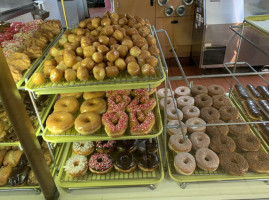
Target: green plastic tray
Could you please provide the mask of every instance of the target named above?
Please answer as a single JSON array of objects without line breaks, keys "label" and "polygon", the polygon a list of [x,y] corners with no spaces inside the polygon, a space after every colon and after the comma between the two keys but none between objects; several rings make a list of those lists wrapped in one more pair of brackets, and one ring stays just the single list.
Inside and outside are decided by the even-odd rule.
[{"label": "green plastic tray", "polygon": [[72,143],[69,143],[67,148],[65,152],[66,153],[63,160],[57,179],[57,183],[59,187],[66,188],[78,188],[101,187],[105,187],[126,186],[147,185],[158,184],[163,180],[164,176],[161,153],[160,152],[160,146],[158,151],[160,167],[153,172],[143,172],[137,168],[134,172],[130,173],[123,173],[117,172],[114,168],[110,173],[103,175],[99,175],[93,174],[88,170],[84,176],[82,177],[73,178],[65,173],[63,167],[66,161],[72,154]]},{"label": "green plastic tray", "polygon": [[257,15],[255,16],[250,16],[245,18],[245,21],[250,24],[257,29],[268,36],[269,36],[269,15]]},{"label": "green plastic tray", "polygon": [[[43,134],[43,138],[47,141],[55,143],[66,142],[71,142],[88,141],[109,140],[116,140],[137,139],[144,139],[153,138],[158,136],[162,133],[163,129],[163,126],[161,118],[157,94],[155,93],[156,102],[156,106],[154,110],[156,121],[154,126],[150,133],[146,135],[136,136],[132,136],[129,131],[129,126],[127,129],[124,135],[120,137],[114,138],[109,137],[106,133],[103,126],[101,126],[101,129],[97,131],[98,132],[91,135],[85,136],[80,134],[75,130],[74,126],[69,130],[60,135],[57,135],[50,132],[46,127]],[[78,112],[77,112],[75,116],[76,116],[80,113]]]}]

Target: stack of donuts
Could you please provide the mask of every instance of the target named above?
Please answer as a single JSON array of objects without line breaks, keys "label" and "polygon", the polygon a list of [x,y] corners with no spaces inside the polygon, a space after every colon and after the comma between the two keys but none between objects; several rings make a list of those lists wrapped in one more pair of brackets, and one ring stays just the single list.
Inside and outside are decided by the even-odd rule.
[{"label": "stack of donuts", "polygon": [[72,155],[66,162],[64,168],[67,174],[72,177],[77,177],[84,176],[88,169],[91,173],[96,174],[106,174],[110,172],[114,169],[118,172],[129,173],[134,172],[137,168],[143,171],[147,172],[151,172],[156,170],[159,166],[159,159],[157,154],[158,148],[158,143],[156,139],[152,139],[152,141],[146,140],[121,140],[117,141],[111,140],[111,141],[83,142],[74,142],[72,146]]},{"label": "stack of donuts", "polygon": [[[150,91],[146,89],[136,89],[134,90],[119,90],[103,92],[84,92],[82,101],[82,93],[74,93],[62,94],[60,99],[57,100],[54,106],[54,112],[47,119],[46,124],[50,132],[54,134],[62,134],[70,129],[74,126],[76,131],[82,135],[88,135],[96,133],[100,128],[103,123],[104,129],[108,136],[113,138],[122,136],[125,132],[129,124],[131,135],[145,135],[150,133],[155,123],[155,115],[153,111],[156,105],[156,98],[151,95],[155,92],[155,88]],[[80,102],[82,102],[80,106]]]},{"label": "stack of donuts", "polygon": [[[233,175],[244,175],[250,169],[255,172],[260,173],[269,173],[269,155],[261,151],[261,143],[259,139],[251,133],[249,125],[244,124],[209,126],[200,126],[204,124],[233,123],[240,123],[245,122],[239,118],[239,111],[231,105],[229,98],[224,95],[224,88],[218,85],[212,85],[208,87],[200,85],[195,85],[190,89],[184,86],[177,88],[174,92],[176,98],[177,107],[174,106],[172,97],[168,98],[167,105],[167,111],[168,125],[177,125],[181,124],[182,128],[176,128],[168,129],[168,133],[170,135],[168,147],[177,154],[174,160],[174,167],[178,173],[186,175],[191,175],[196,168],[196,164],[201,169],[208,171],[214,171],[218,169],[219,165],[227,173]],[[164,110],[164,99],[160,99],[160,107]],[[190,134],[189,139],[185,139],[182,134],[182,130],[186,134]],[[176,114],[176,109],[178,109],[181,122],[180,124]],[[163,89],[158,91],[159,97],[163,97]],[[184,125],[199,125],[196,127],[187,127]],[[167,96],[172,96],[169,92]],[[244,151],[244,157],[242,153]]]}]

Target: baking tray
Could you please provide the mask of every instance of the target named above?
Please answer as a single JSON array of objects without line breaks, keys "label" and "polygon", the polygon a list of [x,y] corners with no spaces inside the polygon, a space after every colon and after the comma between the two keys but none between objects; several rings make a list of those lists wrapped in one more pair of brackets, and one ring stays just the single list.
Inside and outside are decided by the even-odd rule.
[{"label": "baking tray", "polygon": [[[114,168],[110,173],[103,175],[97,175],[92,173],[88,170],[84,176],[75,178],[67,175],[63,168],[64,164],[65,164],[67,159],[72,156],[72,143],[69,143],[67,149],[65,153],[61,167],[56,181],[59,186],[63,188],[78,188],[101,187],[105,187],[126,186],[149,185],[157,184],[161,182],[164,177],[164,173],[161,154],[160,151],[160,144],[158,152],[159,160],[160,165],[158,169],[152,172],[143,172],[137,168],[134,172],[130,173],[123,173],[117,172]],[[159,139],[158,142],[159,144]]]},{"label": "baking tray", "polygon": [[[155,117],[156,119],[155,124],[152,129],[150,133],[146,135],[137,136],[133,136],[130,134],[129,127],[127,129],[124,135],[120,137],[114,138],[108,136],[105,131],[103,124],[101,127],[96,133],[87,136],[79,134],[75,129],[74,126],[72,128],[60,135],[54,134],[49,131],[47,127],[45,129],[43,134],[43,138],[47,141],[55,143],[66,142],[71,142],[88,141],[109,140],[116,140],[137,139],[144,139],[153,138],[158,136],[161,134],[163,130],[163,126],[161,118],[157,94],[155,93],[156,102],[156,106],[154,110]],[[79,111],[78,111],[75,116],[79,115]]]}]

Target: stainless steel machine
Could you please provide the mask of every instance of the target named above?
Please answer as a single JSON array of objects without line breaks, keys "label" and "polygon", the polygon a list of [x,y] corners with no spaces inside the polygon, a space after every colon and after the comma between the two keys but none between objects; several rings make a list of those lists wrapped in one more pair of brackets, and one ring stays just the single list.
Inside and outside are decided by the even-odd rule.
[{"label": "stainless steel machine", "polygon": [[[194,26],[193,31],[192,42],[191,57],[195,64],[202,68],[212,68],[223,67],[223,63],[231,62],[235,62],[236,53],[239,42],[239,37],[228,28],[232,25],[240,25],[243,21],[245,17],[252,15],[269,14],[269,4],[268,0],[196,0]],[[261,54],[245,41],[242,41],[241,48],[238,61],[244,61],[254,66],[267,65],[269,64],[268,57]],[[269,53],[269,39],[260,35],[259,36],[255,35],[253,30],[245,28],[243,34],[252,39],[255,43],[260,45],[260,48],[267,49]]]}]

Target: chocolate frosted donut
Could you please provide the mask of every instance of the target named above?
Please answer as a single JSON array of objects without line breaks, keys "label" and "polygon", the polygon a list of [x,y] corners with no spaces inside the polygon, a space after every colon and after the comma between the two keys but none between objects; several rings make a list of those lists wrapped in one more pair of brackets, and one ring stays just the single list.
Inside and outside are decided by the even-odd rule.
[{"label": "chocolate frosted donut", "polygon": [[224,106],[230,106],[231,104],[229,98],[224,95],[217,95],[212,97],[213,99],[213,107],[217,108],[218,109]]},{"label": "chocolate frosted donut", "polygon": [[250,95],[248,94],[246,90],[242,85],[236,84],[234,87],[234,92],[238,99],[239,98],[241,100],[246,100],[251,99]]},{"label": "chocolate frosted donut", "polygon": [[137,148],[138,141],[136,140],[119,140],[117,141],[116,142],[116,146],[118,151],[123,152],[130,152],[130,153],[134,152]]},{"label": "chocolate frosted donut", "polygon": [[156,138],[152,138],[151,141],[149,139],[145,140],[139,140],[137,147],[138,152],[142,153],[149,152],[156,153],[158,150],[158,143]]},{"label": "chocolate frosted donut", "polygon": [[258,92],[262,95],[264,99],[269,100],[269,89],[265,86],[259,86],[256,88]]},{"label": "chocolate frosted donut", "polygon": [[199,94],[207,94],[208,93],[208,89],[204,86],[200,85],[193,85],[191,89],[191,93],[193,97],[194,95],[194,97]]},{"label": "chocolate frosted donut", "polygon": [[[233,135],[241,134],[242,133],[249,133],[250,129],[250,126],[247,124],[236,124],[232,125],[229,125],[229,133]],[[235,120],[230,120],[229,123],[239,123],[244,122],[243,120],[239,119],[233,119]]]},{"label": "chocolate frosted donut", "polygon": [[[213,126],[207,126],[206,129],[206,133],[212,137],[214,136],[221,135],[227,135],[229,131],[229,129],[227,125],[215,125]],[[225,123],[224,121],[220,120],[213,120],[206,123],[209,124],[220,124]]]},{"label": "chocolate frosted donut", "polygon": [[178,108],[182,108],[186,106],[193,106],[194,104],[194,98],[189,96],[181,96],[177,98],[177,104]]},{"label": "chocolate frosted donut", "polygon": [[[187,126],[188,125],[205,125],[206,123],[205,121],[199,118],[191,118],[189,119],[185,122]],[[198,132],[205,132],[206,128],[206,126],[195,126],[191,127],[187,127],[187,129],[189,133]]]},{"label": "chocolate frosted donut", "polygon": [[[269,139],[269,124],[267,123],[258,123],[260,124],[256,124],[256,125],[263,136],[266,140],[268,143]],[[261,119],[259,122],[262,121]]]},{"label": "chocolate frosted donut", "polygon": [[128,173],[132,172],[136,169],[137,163],[135,158],[134,155],[128,152],[122,152],[118,154],[115,160],[114,168],[118,171],[121,172]]},{"label": "chocolate frosted donut", "polygon": [[208,147],[210,143],[210,139],[208,135],[202,132],[195,132],[190,135],[190,141],[192,142],[192,146],[194,150],[196,150],[202,148],[208,148]]},{"label": "chocolate frosted donut", "polygon": [[263,97],[255,88],[252,84],[247,84],[246,88],[249,90],[253,97],[257,100],[261,100]]},{"label": "chocolate frosted donut", "polygon": [[179,174],[187,175],[191,175],[195,169],[196,167],[196,163],[194,157],[189,153],[185,152],[181,152],[176,155],[174,159],[174,166],[176,170]]},{"label": "chocolate frosted donut", "polygon": [[234,152],[236,148],[236,145],[232,138],[229,137],[225,135],[217,135],[211,138],[210,147],[213,151],[217,153],[228,152]]},{"label": "chocolate frosted donut", "polygon": [[143,171],[150,172],[156,170],[159,166],[159,160],[157,155],[151,152],[147,152],[143,154],[144,155],[138,157],[138,165],[139,169]]},{"label": "chocolate frosted donut", "polygon": [[182,108],[183,115],[185,120],[189,119],[190,118],[195,118],[200,116],[200,112],[199,108],[198,108],[195,106],[186,106]]},{"label": "chocolate frosted donut", "polygon": [[211,121],[212,120],[218,120],[220,118],[220,114],[218,110],[213,107],[205,107],[201,109],[201,112],[200,117],[207,122]]},{"label": "chocolate frosted donut", "polygon": [[259,102],[261,106],[266,112],[268,115],[269,113],[269,102],[266,100],[260,100]]},{"label": "chocolate frosted donut", "polygon": [[229,174],[232,175],[242,176],[247,172],[249,167],[248,163],[243,156],[235,152],[227,152],[219,154],[220,164],[221,168]]},{"label": "chocolate frosted donut", "polygon": [[244,100],[246,101],[242,101],[244,102],[242,103],[245,110],[249,118],[253,119],[254,120],[258,120],[262,119],[262,115],[261,111],[260,111],[258,106],[256,105],[255,101],[251,100]]},{"label": "chocolate frosted donut", "polygon": [[250,133],[244,134],[246,133],[241,133],[240,135],[239,133],[236,141],[237,145],[241,150],[246,151],[256,151],[260,150],[261,146],[261,142],[258,137],[255,136]]},{"label": "chocolate frosted donut", "polygon": [[190,89],[188,87],[184,86],[179,86],[181,87],[177,87],[175,90],[176,97],[185,96],[190,96]]},{"label": "chocolate frosted donut", "polygon": [[239,112],[237,108],[230,106],[223,106],[225,107],[221,107],[219,110],[221,120],[225,121],[234,120],[232,119],[237,119],[239,116]]},{"label": "chocolate frosted donut", "polygon": [[212,86],[211,84],[208,88],[208,94],[211,96],[219,95],[223,95],[225,92],[224,88],[223,87],[219,85],[213,84]]},{"label": "chocolate frosted donut", "polygon": [[[182,134],[182,131],[180,127],[178,128],[168,128],[167,130],[168,134],[173,135],[178,134]],[[173,120],[167,123],[169,124],[166,125],[180,125],[179,121],[177,120]],[[181,122],[182,128],[184,132],[185,135],[187,132],[187,128],[183,122]]]},{"label": "chocolate frosted donut", "polygon": [[201,148],[197,150],[195,154],[195,158],[197,163],[197,166],[202,169],[208,171],[214,171],[218,168],[219,164],[219,159],[216,153],[215,154],[212,150],[205,148]]},{"label": "chocolate frosted donut", "polygon": [[267,153],[260,151],[256,152],[247,152],[245,158],[247,161],[249,165],[249,168],[253,171],[257,173],[265,174],[269,173],[269,155]]},{"label": "chocolate frosted donut", "polygon": [[208,107],[212,106],[213,102],[211,97],[206,94],[198,94],[200,95],[196,95],[195,98],[195,106],[200,107],[198,108]]}]

